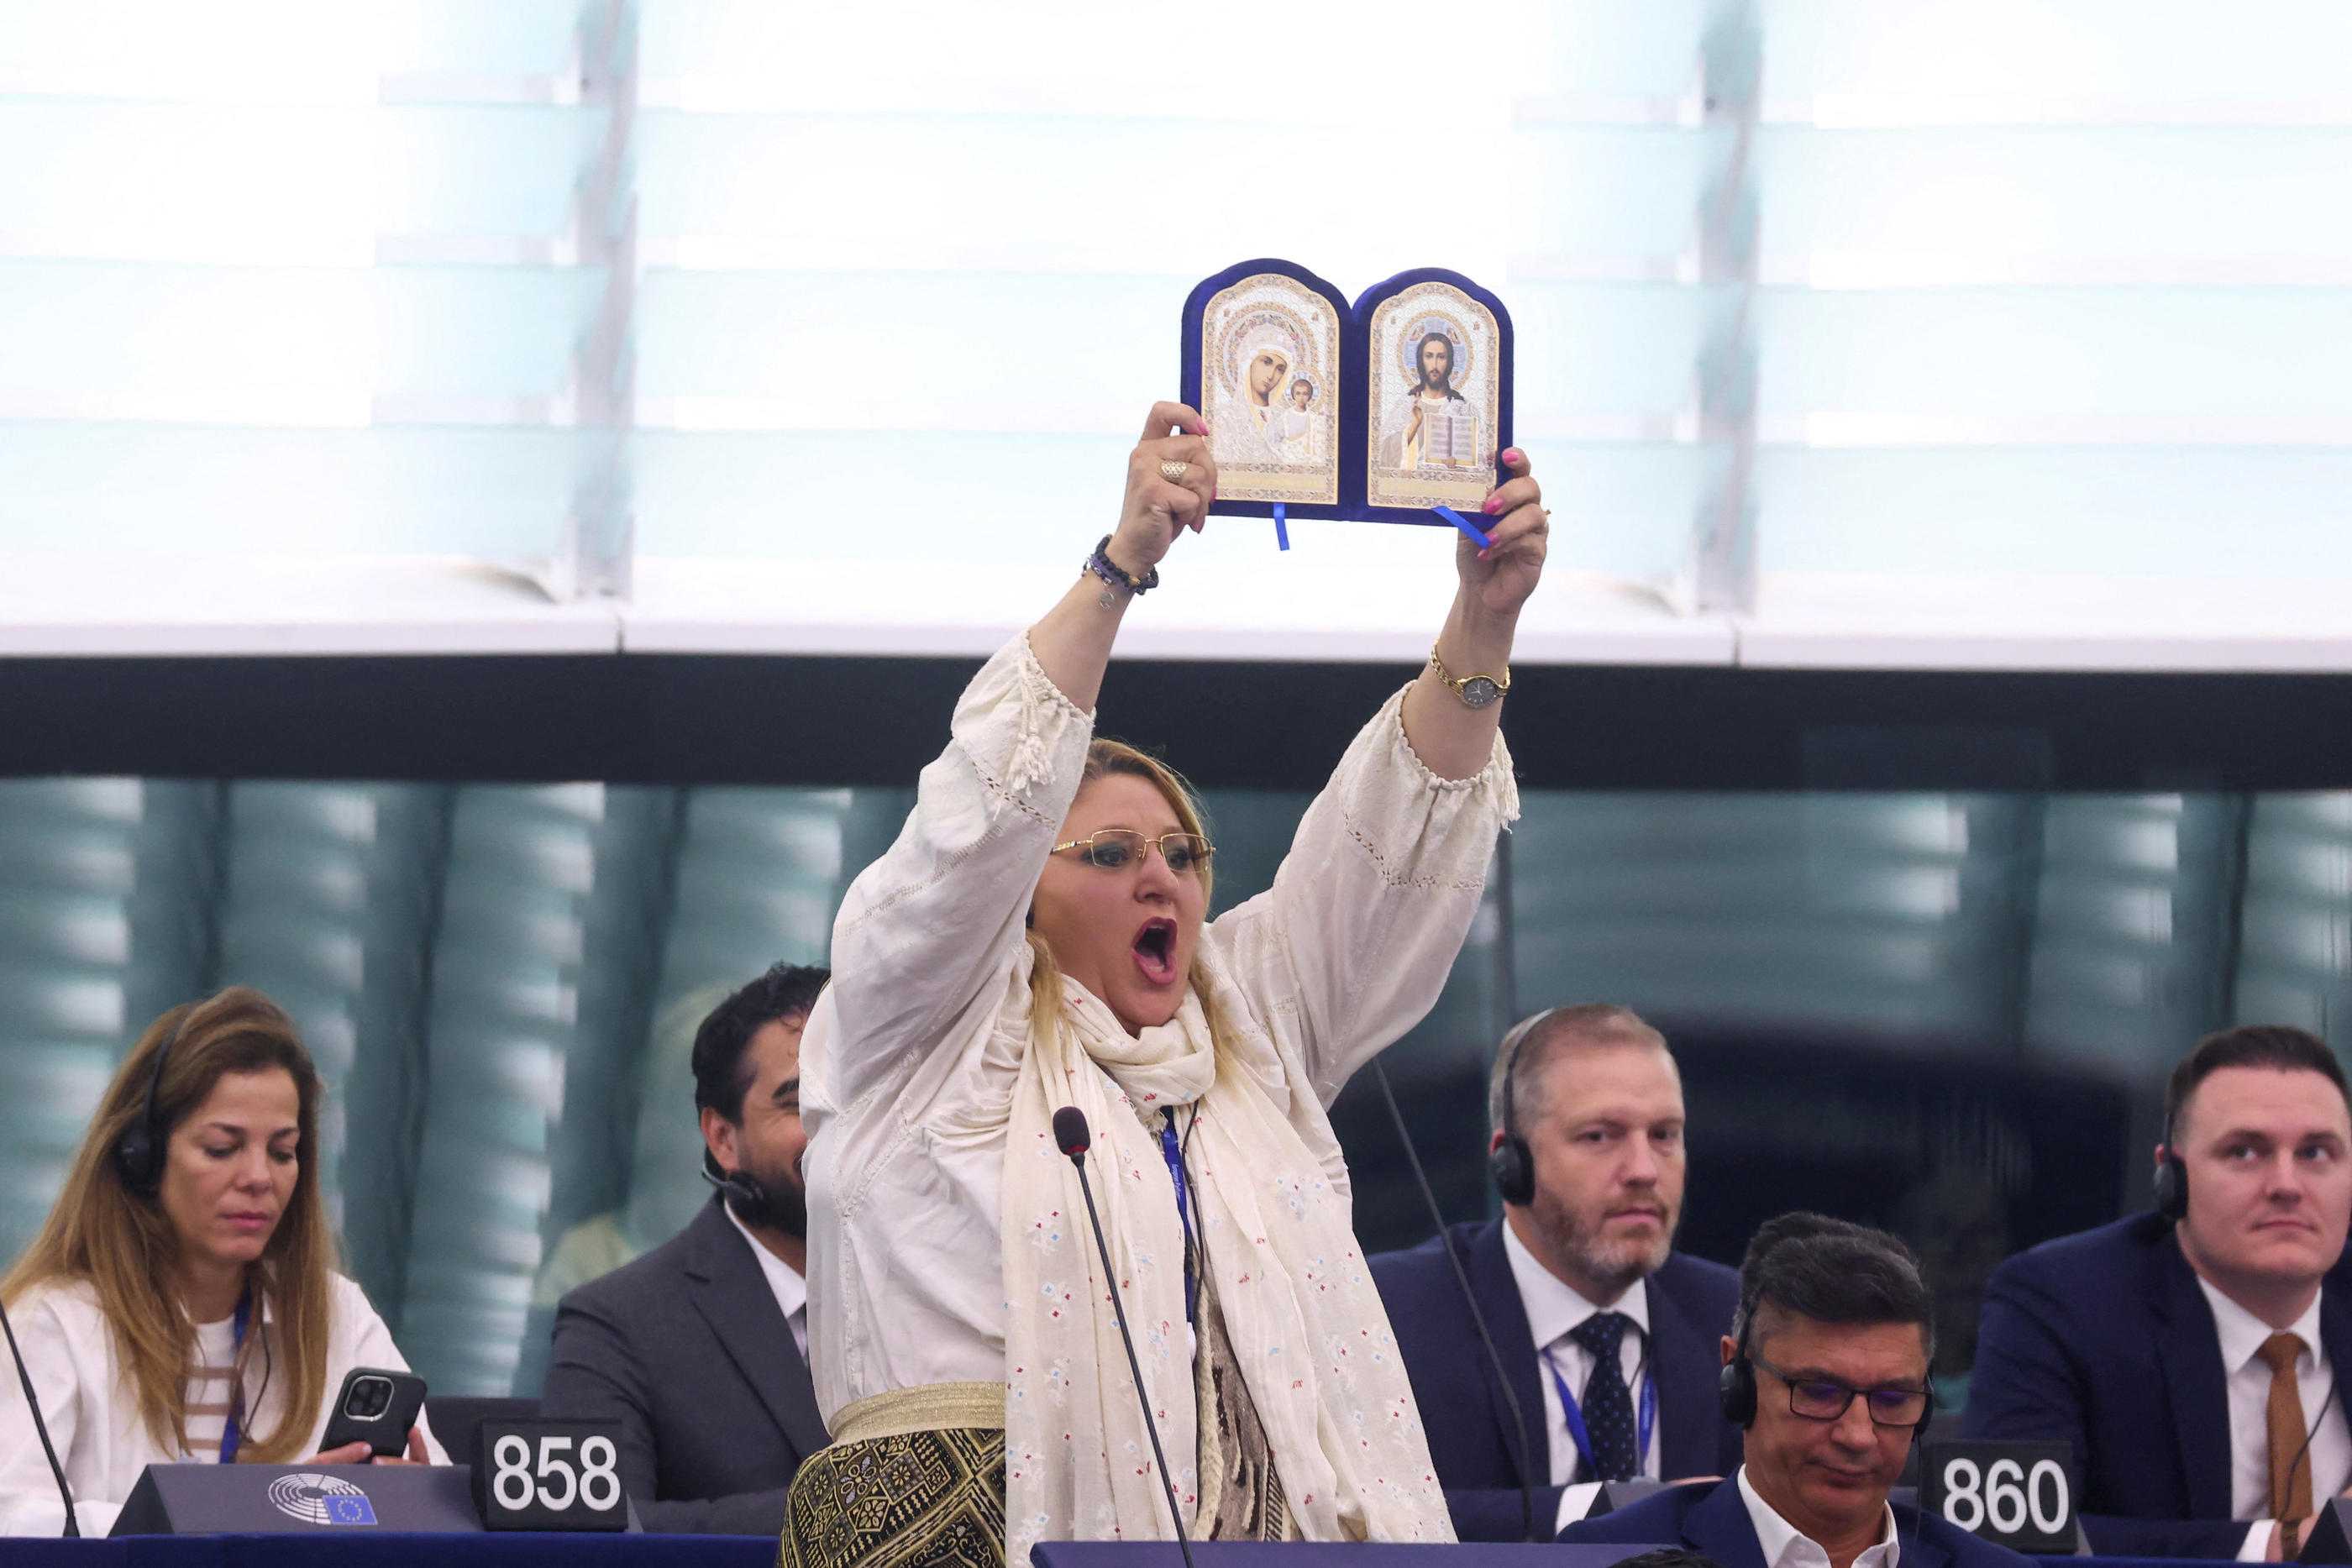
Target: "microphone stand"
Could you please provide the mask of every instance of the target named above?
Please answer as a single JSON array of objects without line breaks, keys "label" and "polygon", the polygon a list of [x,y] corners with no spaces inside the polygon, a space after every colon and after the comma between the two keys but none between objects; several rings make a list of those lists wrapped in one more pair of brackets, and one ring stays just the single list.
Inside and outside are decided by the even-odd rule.
[{"label": "microphone stand", "polygon": [[[1123,1310],[1117,1276],[1085,1167],[1086,1144],[1071,1149],[1064,1139],[1064,1149],[1077,1172],[1114,1309],[1118,1330],[1130,1366],[1141,1414],[1161,1478],[1177,1539],[1186,1568],[1195,1568],[1188,1537],[1157,1429],[1131,1334]],[[1077,1117],[1079,1129],[1084,1129],[1083,1114],[1071,1108],[1055,1116],[1057,1135],[1064,1131],[1058,1124],[1066,1114]]]},{"label": "microphone stand", "polygon": [[1518,1439],[1519,1483],[1524,1542],[1537,1544],[1530,1445],[1524,1414],[1450,1234],[1379,1057],[1375,1055],[1370,1064],[1410,1165],[1437,1230],[1437,1238],[1447,1259],[1512,1418],[1513,1428]]}]

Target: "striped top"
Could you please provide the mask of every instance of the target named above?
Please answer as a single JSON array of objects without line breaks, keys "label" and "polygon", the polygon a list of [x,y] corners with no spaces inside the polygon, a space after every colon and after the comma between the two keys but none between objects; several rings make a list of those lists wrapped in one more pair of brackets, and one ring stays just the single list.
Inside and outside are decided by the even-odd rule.
[{"label": "striped top", "polygon": [[217,1462],[230,1407],[236,1347],[233,1318],[196,1326],[194,1355],[185,1387],[185,1426],[187,1456],[194,1460]]}]

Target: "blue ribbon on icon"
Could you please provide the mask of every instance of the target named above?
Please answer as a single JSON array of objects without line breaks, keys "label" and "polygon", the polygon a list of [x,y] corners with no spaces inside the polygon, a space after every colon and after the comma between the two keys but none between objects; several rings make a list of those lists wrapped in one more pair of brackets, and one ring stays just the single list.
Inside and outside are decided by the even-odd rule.
[{"label": "blue ribbon on icon", "polygon": [[1468,521],[1452,507],[1437,506],[1431,508],[1438,515],[1465,534],[1482,549],[1488,548],[1492,542],[1491,538]]}]

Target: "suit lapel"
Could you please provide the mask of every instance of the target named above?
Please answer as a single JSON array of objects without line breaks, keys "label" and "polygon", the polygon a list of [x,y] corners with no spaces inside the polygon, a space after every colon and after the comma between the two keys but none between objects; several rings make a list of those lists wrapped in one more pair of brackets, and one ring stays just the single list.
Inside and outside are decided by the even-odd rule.
[{"label": "suit lapel", "polygon": [[2227,1520],[2231,1512],[2227,1385],[2212,1312],[2174,1238],[2168,1233],[2156,1244],[2155,1254],[2158,1352],[2170,1400],[2192,1519]]},{"label": "suit lapel", "polygon": [[1681,1528],[1685,1541],[1726,1568],[1766,1568],[1762,1550],[1735,1474],[1717,1485],[1685,1514]]},{"label": "suit lapel", "polygon": [[[2352,1303],[2347,1303],[2335,1271],[2323,1280],[2321,1303],[2320,1335],[2334,1375],[2334,1393],[2340,1411],[2352,1420],[2352,1406],[2347,1406],[2347,1379],[2348,1368],[2352,1368]],[[2323,1486],[2330,1484],[2326,1478],[2314,1477],[2315,1481]]]},{"label": "suit lapel", "polygon": [[[1526,1424],[1528,1450],[1536,1472],[1524,1479],[1528,1485],[1540,1488],[1550,1484],[1552,1459],[1532,1333],[1504,1242],[1502,1220],[1496,1219],[1474,1237],[1465,1250],[1465,1267]],[[1521,1449],[1511,1427],[1510,1407],[1499,1390],[1493,1390],[1489,1402],[1502,1445],[1515,1469],[1518,1467]],[[1496,1374],[1481,1356],[1482,1375],[1492,1390]]]},{"label": "suit lapel", "polygon": [[1658,1394],[1658,1447],[1662,1479],[1716,1473],[1718,1463],[1717,1448],[1718,1399],[1714,1371],[1719,1358],[1719,1346],[1708,1342],[1691,1324],[1670,1292],[1662,1287],[1672,1262],[1647,1280],[1647,1299],[1651,1337],[1650,1367]]},{"label": "suit lapel", "polygon": [[688,1269],[692,1303],[757,1395],[801,1459],[826,1445],[830,1440],[815,1405],[810,1375],[799,1354],[793,1333],[746,1239],[737,1231],[720,1207],[724,1199],[715,1197],[693,1223],[693,1248]]}]

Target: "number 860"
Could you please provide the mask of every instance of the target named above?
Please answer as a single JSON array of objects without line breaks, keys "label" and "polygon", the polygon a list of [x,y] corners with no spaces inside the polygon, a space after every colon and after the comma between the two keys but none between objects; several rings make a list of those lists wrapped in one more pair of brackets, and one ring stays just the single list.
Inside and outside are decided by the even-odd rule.
[{"label": "number 860", "polygon": [[2027,1471],[2015,1459],[2000,1458],[1981,1471],[1974,1459],[1962,1457],[1950,1459],[1944,1467],[1943,1515],[1952,1525],[1974,1532],[1989,1522],[1995,1532],[2010,1536],[2021,1532],[2030,1518],[2037,1532],[2053,1535],[2066,1521],[2066,1477],[2053,1459],[2040,1459]]}]

